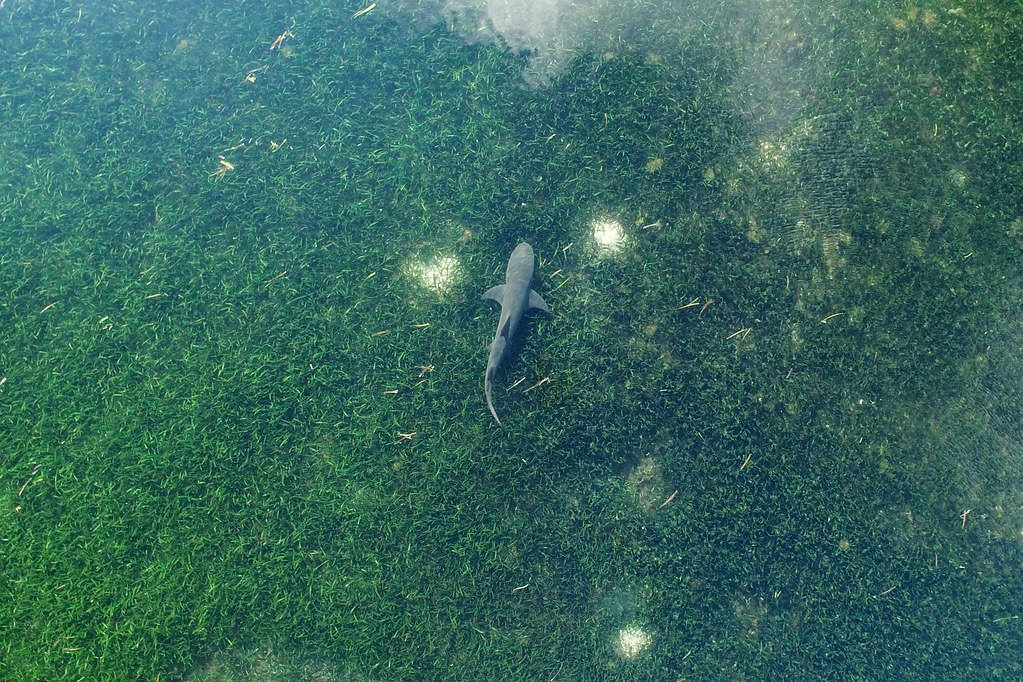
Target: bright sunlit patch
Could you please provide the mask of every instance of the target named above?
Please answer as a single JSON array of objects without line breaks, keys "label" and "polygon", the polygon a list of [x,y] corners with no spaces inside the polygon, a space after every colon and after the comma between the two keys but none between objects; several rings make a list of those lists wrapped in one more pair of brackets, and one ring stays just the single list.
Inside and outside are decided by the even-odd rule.
[{"label": "bright sunlit patch", "polygon": [[622,225],[619,221],[604,217],[594,219],[590,226],[594,241],[598,248],[604,251],[612,253],[619,251],[625,244],[627,240],[626,234]]},{"label": "bright sunlit patch", "polygon": [[416,258],[407,265],[407,271],[409,275],[423,286],[437,293],[443,293],[450,289],[455,280],[459,270],[459,264],[456,258],[449,256],[438,256],[425,260]]},{"label": "bright sunlit patch", "polygon": [[653,640],[653,635],[641,627],[635,625],[631,625],[619,630],[615,639],[615,650],[618,655],[627,660],[632,660],[636,658],[644,651],[649,648]]}]

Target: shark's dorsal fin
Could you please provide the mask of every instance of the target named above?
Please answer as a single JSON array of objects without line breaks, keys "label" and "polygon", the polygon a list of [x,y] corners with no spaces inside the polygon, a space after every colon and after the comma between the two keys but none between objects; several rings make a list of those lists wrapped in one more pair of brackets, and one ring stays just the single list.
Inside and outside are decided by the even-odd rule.
[{"label": "shark's dorsal fin", "polygon": [[503,298],[505,286],[506,285],[502,284],[493,287],[484,292],[481,298],[485,300],[492,300],[500,304],[503,304]]},{"label": "shark's dorsal fin", "polygon": [[529,295],[527,309],[539,309],[549,313],[551,312],[547,304],[540,294],[531,289]]}]

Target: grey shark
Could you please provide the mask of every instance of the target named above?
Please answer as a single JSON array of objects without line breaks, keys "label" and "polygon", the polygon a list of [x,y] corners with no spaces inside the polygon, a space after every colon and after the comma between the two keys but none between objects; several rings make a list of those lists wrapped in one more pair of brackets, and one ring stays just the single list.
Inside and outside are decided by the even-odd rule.
[{"label": "grey shark", "polygon": [[531,246],[523,241],[514,249],[508,261],[505,283],[491,288],[483,294],[481,298],[495,301],[501,305],[501,312],[495,336],[490,346],[484,386],[487,405],[497,423],[501,424],[492,402],[492,380],[508,349],[509,342],[515,333],[523,314],[529,309],[540,309],[550,314],[549,306],[538,293],[530,288],[534,272],[535,258]]}]

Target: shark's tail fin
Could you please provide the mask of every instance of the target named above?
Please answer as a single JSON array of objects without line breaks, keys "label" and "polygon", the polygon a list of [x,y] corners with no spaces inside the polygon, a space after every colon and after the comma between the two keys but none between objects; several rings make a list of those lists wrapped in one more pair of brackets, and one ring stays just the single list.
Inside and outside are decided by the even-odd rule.
[{"label": "shark's tail fin", "polygon": [[492,380],[494,373],[494,369],[488,367],[485,377],[485,385],[484,383],[486,400],[490,412],[498,424],[501,425],[501,422],[492,403]]}]

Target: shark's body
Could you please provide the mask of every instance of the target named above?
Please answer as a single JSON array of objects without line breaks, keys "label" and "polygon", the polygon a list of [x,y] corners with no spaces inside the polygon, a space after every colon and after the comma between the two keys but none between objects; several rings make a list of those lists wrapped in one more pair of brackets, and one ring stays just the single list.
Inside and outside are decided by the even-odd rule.
[{"label": "shark's body", "polygon": [[536,308],[550,313],[548,305],[538,293],[529,287],[533,277],[535,261],[533,250],[528,243],[523,242],[518,245],[511,254],[507,267],[505,283],[492,288],[483,293],[482,298],[498,302],[502,307],[495,337],[491,344],[485,378],[485,394],[488,407],[497,423],[501,423],[492,404],[492,380],[507,351],[509,344],[525,311]]}]

